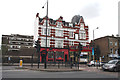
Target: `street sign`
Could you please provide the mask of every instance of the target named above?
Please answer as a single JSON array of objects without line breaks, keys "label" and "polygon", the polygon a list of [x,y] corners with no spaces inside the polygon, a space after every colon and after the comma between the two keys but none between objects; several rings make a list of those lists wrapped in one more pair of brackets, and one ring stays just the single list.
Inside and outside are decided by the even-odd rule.
[{"label": "street sign", "polygon": [[94,55],[94,48],[92,48],[92,55]]}]

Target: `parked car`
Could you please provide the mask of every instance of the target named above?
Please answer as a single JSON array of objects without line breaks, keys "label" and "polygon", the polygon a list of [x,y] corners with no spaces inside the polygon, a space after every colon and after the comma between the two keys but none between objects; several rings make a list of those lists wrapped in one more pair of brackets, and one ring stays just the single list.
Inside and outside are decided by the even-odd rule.
[{"label": "parked car", "polygon": [[120,60],[116,59],[117,60],[111,60],[107,63],[102,66],[102,68],[105,72],[105,70],[114,71],[120,71]]},{"label": "parked car", "polygon": [[104,64],[101,62],[97,62],[93,60],[91,61],[87,64],[89,67],[94,66],[102,66]]}]

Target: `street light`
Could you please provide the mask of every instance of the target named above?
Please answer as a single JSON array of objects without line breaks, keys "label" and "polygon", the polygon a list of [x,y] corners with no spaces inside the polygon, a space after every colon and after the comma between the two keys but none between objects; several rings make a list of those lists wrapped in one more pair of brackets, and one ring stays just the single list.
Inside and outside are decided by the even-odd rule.
[{"label": "street light", "polygon": [[[47,1],[47,7],[46,20],[46,49],[45,47],[46,52],[45,57],[44,68],[46,69],[47,68],[46,63],[47,50],[47,33],[48,21],[48,0]],[[41,8],[45,8],[44,7],[46,3],[45,3],[43,7]]]},{"label": "street light", "polygon": [[[93,30],[93,49],[94,47],[94,30],[99,29],[99,27],[98,27],[94,29]],[[95,53],[93,56],[93,60],[95,60]]]},{"label": "street light", "polygon": [[94,29],[93,30],[93,41],[94,39],[94,30],[99,29],[99,27],[98,27]]}]

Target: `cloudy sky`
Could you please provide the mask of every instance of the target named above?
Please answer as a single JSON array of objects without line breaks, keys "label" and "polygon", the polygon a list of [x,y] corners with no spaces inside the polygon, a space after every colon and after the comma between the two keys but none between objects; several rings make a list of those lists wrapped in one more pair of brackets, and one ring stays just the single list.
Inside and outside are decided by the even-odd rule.
[{"label": "cloudy sky", "polygon": [[[55,20],[59,18],[59,16],[63,16],[63,19],[68,22],[71,22],[71,20],[74,15],[78,15],[83,16],[85,23],[85,24],[89,26],[89,33],[90,39],[89,41],[93,39],[93,29],[96,29],[94,28],[99,27],[99,29],[97,30],[95,30],[95,38],[97,38],[105,36],[114,34],[114,35],[118,34],[118,3],[120,0],[49,0],[49,11],[48,16],[51,18],[55,19]],[[44,17],[46,14],[46,5],[44,9],[42,9],[42,7],[46,2],[46,0],[1,0],[0,3],[0,38],[2,34],[9,34],[7,35],[13,34],[32,35],[34,35],[34,25],[36,13],[40,13],[40,17]]]}]

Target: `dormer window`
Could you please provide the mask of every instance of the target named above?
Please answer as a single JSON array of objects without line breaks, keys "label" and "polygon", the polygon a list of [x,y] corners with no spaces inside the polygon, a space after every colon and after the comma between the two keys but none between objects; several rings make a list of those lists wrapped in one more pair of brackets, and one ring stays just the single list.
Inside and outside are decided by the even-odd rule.
[{"label": "dormer window", "polygon": [[[43,25],[47,26],[46,25],[46,21],[45,19]],[[47,19],[48,27],[49,25],[49,21]]]},{"label": "dormer window", "polygon": [[57,27],[62,28],[62,23],[61,22],[57,22]]},{"label": "dormer window", "polygon": [[73,27],[73,24],[69,24],[70,27]]},{"label": "dormer window", "polygon": [[84,24],[82,23],[80,23],[80,30],[84,30]]}]

